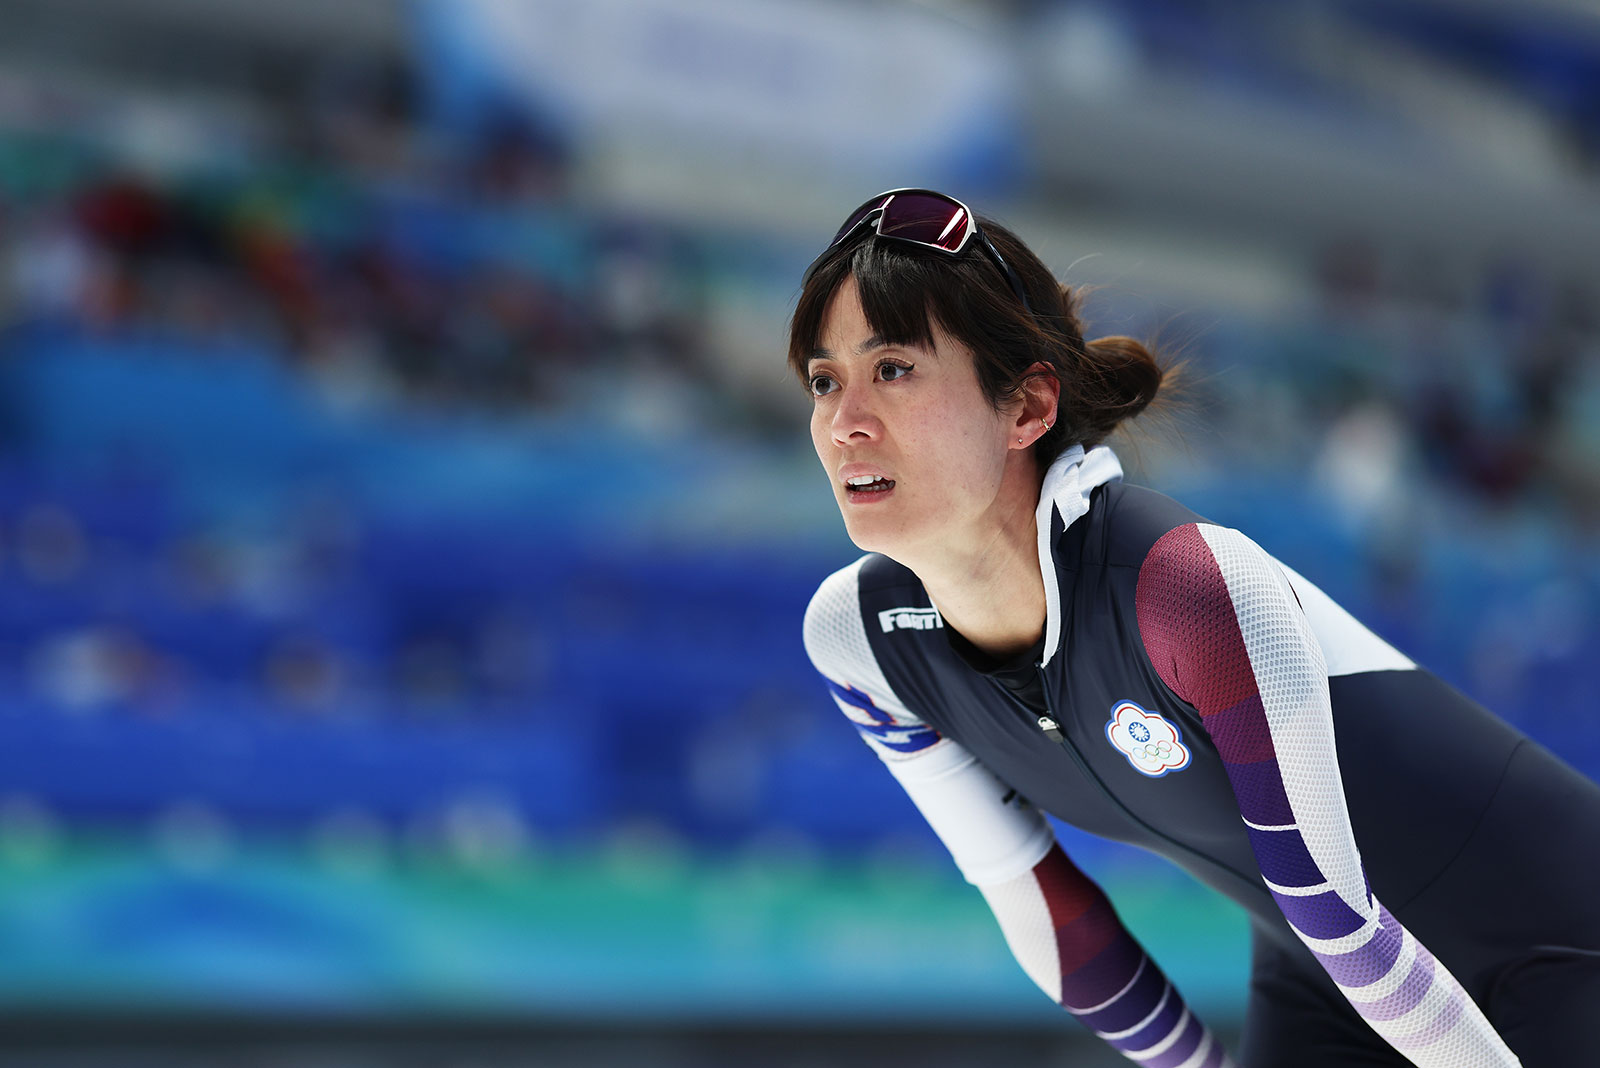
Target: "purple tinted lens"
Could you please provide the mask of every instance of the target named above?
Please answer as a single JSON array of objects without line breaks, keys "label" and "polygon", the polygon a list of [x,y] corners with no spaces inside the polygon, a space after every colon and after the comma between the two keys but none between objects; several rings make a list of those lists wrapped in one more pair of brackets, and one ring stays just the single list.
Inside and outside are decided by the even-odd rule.
[{"label": "purple tinted lens", "polygon": [[974,227],[967,210],[959,203],[941,196],[921,193],[900,193],[891,198],[878,225],[878,233],[933,246],[953,253],[961,250]]},{"label": "purple tinted lens", "polygon": [[887,198],[879,195],[861,206],[847,218],[835,235],[829,246],[836,244],[859,226],[866,217],[881,206]]}]

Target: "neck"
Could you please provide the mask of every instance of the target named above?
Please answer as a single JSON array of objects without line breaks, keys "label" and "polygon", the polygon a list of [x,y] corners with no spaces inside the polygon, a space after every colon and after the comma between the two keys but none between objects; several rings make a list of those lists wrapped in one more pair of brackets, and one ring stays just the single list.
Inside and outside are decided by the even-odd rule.
[{"label": "neck", "polygon": [[1003,486],[994,509],[984,514],[981,527],[964,535],[954,532],[941,538],[937,553],[905,564],[917,575],[945,622],[984,653],[997,658],[1009,658],[1031,647],[1045,631],[1046,600],[1039,562],[1035,513],[1044,473],[1031,461]]}]

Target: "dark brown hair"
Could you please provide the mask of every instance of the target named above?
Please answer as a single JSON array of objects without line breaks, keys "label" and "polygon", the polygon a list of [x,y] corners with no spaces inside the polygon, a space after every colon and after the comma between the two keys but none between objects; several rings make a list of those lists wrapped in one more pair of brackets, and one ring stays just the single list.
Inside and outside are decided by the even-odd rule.
[{"label": "dark brown hair", "polygon": [[1078,307],[1083,290],[1062,285],[1013,232],[983,216],[977,217],[985,233],[1020,278],[1034,314],[1023,308],[996,264],[972,241],[958,258],[874,235],[838,246],[826,253],[803,289],[791,322],[787,363],[808,391],[807,363],[817,349],[825,313],[835,292],[853,274],[865,316],[873,331],[890,344],[932,346],[932,320],[972,351],[981,392],[997,413],[1021,397],[1028,367],[1043,361],[1061,384],[1057,420],[1033,447],[1042,469],[1077,442],[1089,448],[1105,440],[1119,424],[1144,410],[1176,369],[1159,364],[1146,345],[1130,337],[1118,335],[1083,341]]}]

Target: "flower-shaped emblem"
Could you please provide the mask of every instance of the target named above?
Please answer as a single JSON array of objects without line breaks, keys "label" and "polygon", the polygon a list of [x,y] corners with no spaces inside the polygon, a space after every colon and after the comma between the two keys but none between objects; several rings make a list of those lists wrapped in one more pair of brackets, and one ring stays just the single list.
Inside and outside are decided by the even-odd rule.
[{"label": "flower-shaped emblem", "polygon": [[1178,728],[1157,713],[1146,710],[1134,702],[1123,700],[1114,706],[1106,726],[1106,734],[1112,745],[1126,756],[1135,769],[1148,776],[1159,777],[1186,767],[1190,760],[1190,751],[1183,743]]}]

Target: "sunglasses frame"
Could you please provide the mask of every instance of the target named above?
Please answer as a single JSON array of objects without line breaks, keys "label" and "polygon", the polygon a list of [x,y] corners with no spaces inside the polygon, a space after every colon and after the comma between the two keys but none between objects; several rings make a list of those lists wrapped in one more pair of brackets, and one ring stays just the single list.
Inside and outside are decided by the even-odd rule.
[{"label": "sunglasses frame", "polygon": [[[883,192],[867,200],[847,216],[847,221],[827,247],[805,271],[802,286],[808,281],[828,252],[871,224],[877,236],[910,244],[953,257],[961,255],[976,236],[983,251],[1002,273],[1025,310],[1031,315],[1033,311],[1019,278],[990,240],[968,206],[958,199],[931,189],[916,187],[902,187]],[[959,208],[964,220],[965,231],[953,250],[937,244],[882,231],[888,205],[898,194],[920,194],[930,196]],[[853,223],[848,221],[859,214],[860,218]]]}]

